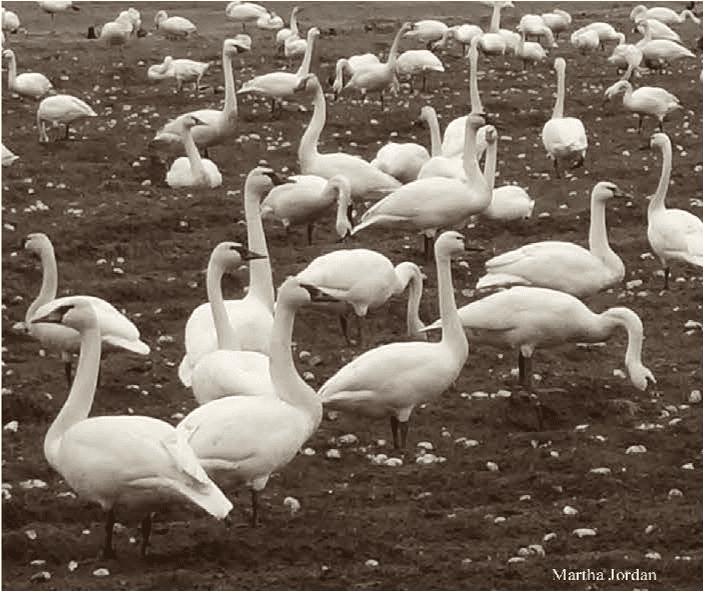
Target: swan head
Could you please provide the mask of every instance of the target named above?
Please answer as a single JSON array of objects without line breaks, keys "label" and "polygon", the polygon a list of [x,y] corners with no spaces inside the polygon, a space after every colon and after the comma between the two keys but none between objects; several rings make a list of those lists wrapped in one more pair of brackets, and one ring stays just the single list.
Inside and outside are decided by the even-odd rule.
[{"label": "swan head", "polygon": [[278,289],[277,300],[277,305],[284,305],[297,309],[312,302],[339,302],[312,284],[302,283],[297,277],[289,276],[281,285]]},{"label": "swan head", "polygon": [[564,73],[566,69],[566,63],[565,59],[561,57],[557,57],[554,62],[554,69],[559,73]]},{"label": "swan head", "polygon": [[2,52],[2,58],[5,59],[14,59],[15,57],[14,51],[11,49],[4,49]]},{"label": "swan head", "polygon": [[434,247],[435,258],[454,258],[459,256],[465,252],[465,240],[463,235],[456,231],[445,231],[436,239]]},{"label": "swan head", "polygon": [[268,258],[267,256],[251,251],[240,243],[227,241],[218,244],[213,251],[211,257],[211,261],[215,263],[223,269],[237,269],[243,261]]},{"label": "swan head", "polygon": [[28,252],[39,255],[41,252],[53,249],[51,242],[47,235],[43,233],[31,233],[24,239],[24,249]]},{"label": "swan head", "polygon": [[625,80],[619,80],[614,84],[607,88],[604,93],[604,97],[609,100],[616,96],[619,92],[623,91],[631,85],[629,81]]},{"label": "swan head", "polygon": [[232,38],[226,39],[223,46],[224,50],[227,55],[235,55],[240,52],[251,50],[252,41],[250,36],[245,34],[239,34]]},{"label": "swan head", "polygon": [[631,20],[636,21],[640,20],[647,11],[646,6],[642,5],[637,5],[631,10],[630,17]]},{"label": "swan head", "polygon": [[318,77],[314,74],[309,74],[301,78],[294,90],[294,92],[315,93],[321,91],[321,88]]},{"label": "swan head", "polygon": [[613,183],[608,181],[602,181],[597,183],[593,189],[591,194],[591,198],[596,201],[605,201],[614,197],[627,197],[626,193]]},{"label": "swan head", "polygon": [[308,31],[307,35],[307,39],[308,41],[312,41],[320,37],[320,32],[319,28],[315,27],[313,27]]},{"label": "swan head", "polygon": [[285,184],[288,180],[282,178],[272,169],[267,167],[259,166],[250,171],[245,182],[245,199],[247,194],[258,195],[261,199],[265,195],[275,186]]},{"label": "swan head", "polygon": [[155,15],[154,21],[154,25],[158,28],[158,27],[162,22],[168,18],[167,12],[164,10],[159,10]]},{"label": "swan head", "polygon": [[98,321],[97,316],[90,302],[85,298],[78,296],[68,298],[61,298],[61,300],[53,300],[38,308],[31,319],[30,323],[46,323],[61,324],[79,332],[98,326]]},{"label": "swan head", "polygon": [[670,139],[667,134],[661,132],[657,132],[652,135],[650,141],[650,148],[657,148],[663,151],[666,149],[671,150],[671,143]]},{"label": "swan head", "polygon": [[642,391],[646,390],[650,382],[656,385],[656,380],[652,372],[640,362],[632,362],[627,365],[627,371],[631,382],[638,390]]},{"label": "swan head", "polygon": [[485,132],[485,139],[488,144],[494,144],[497,140],[497,131],[495,127],[491,125],[487,125]]}]

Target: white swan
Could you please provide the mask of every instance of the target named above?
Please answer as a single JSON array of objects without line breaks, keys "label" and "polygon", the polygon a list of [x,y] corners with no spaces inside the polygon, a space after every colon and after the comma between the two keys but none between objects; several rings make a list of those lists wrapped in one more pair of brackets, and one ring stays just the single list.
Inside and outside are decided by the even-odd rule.
[{"label": "white swan", "polygon": [[242,24],[243,31],[246,31],[246,23],[256,22],[260,17],[268,13],[268,10],[262,6],[254,3],[242,0],[234,0],[225,7],[225,12],[228,19]]},{"label": "white swan", "polygon": [[418,75],[422,75],[422,92],[426,92],[427,88],[426,76],[428,72],[445,72],[444,66],[439,58],[429,50],[425,49],[417,49],[415,50],[407,50],[399,55],[396,62],[396,73],[398,77],[409,78],[412,86],[412,79]]},{"label": "white swan", "polygon": [[526,41],[526,35],[523,31],[519,42],[515,50],[515,56],[520,58],[523,62],[523,69],[526,69],[528,63],[535,64],[545,60],[547,57],[547,52],[540,43],[530,41]]},{"label": "white swan", "polygon": [[313,227],[315,222],[327,213],[336,201],[337,207],[335,229],[341,240],[351,232],[352,227],[348,215],[351,204],[351,183],[344,175],[336,175],[328,179],[312,175],[301,175],[292,178],[284,184],[272,188],[261,204],[261,215],[264,220],[272,219],[281,221],[288,235],[289,227],[303,224],[307,226],[308,245],[312,244]]},{"label": "white swan", "polygon": [[627,80],[631,77],[632,72],[639,68],[643,60],[643,56],[642,51],[634,44],[622,43],[614,47],[612,54],[607,59],[608,62],[616,66],[619,70],[624,69],[626,70],[621,79]]},{"label": "white swan", "polygon": [[[344,249],[327,253],[316,258],[303,270],[295,276],[302,283],[313,286],[325,293],[335,300],[348,303],[356,316],[361,319],[365,318],[369,310],[374,310],[384,305],[392,296],[401,294],[407,287],[409,292],[406,317],[407,335],[416,338],[420,335],[420,329],[424,326],[419,317],[419,309],[423,288],[423,275],[419,267],[411,262],[402,262],[395,266],[386,256],[376,251],[367,249]],[[340,321],[345,340],[351,344],[349,316],[345,313],[340,315]],[[363,324],[359,323],[359,346],[364,346]]]},{"label": "white swan", "polygon": [[406,142],[402,143],[394,142],[389,142],[380,148],[371,162],[371,165],[399,180],[403,184],[410,182],[418,178],[418,174],[424,164],[428,162],[430,158],[430,154],[424,146],[413,142]]},{"label": "white swan", "polygon": [[546,38],[547,47],[552,48],[557,48],[552,29],[547,25],[542,16],[534,14],[527,14],[522,16],[516,30],[521,33],[526,41],[530,36],[537,37],[538,42],[542,36]]},{"label": "white swan", "polygon": [[678,14],[670,8],[666,7],[655,7],[647,9],[644,5],[637,5],[632,10],[630,14],[630,19],[636,22],[642,19],[655,19],[666,24],[681,24],[685,22],[687,18],[696,24],[700,24],[700,19],[690,10],[684,10]]},{"label": "white swan", "polygon": [[20,158],[10,150],[2,143],[2,166],[5,167],[9,166],[15,161]]},{"label": "white swan", "polygon": [[365,68],[370,65],[377,65],[381,63],[378,57],[372,53],[365,53],[367,54],[355,55],[345,58],[339,58],[336,63],[335,72],[335,78],[332,85],[336,99],[343,89],[345,75],[350,78],[356,70]]},{"label": "white swan", "polygon": [[[682,40],[679,34],[674,31],[664,23],[658,20],[649,18],[651,19],[647,19],[650,32],[651,39],[666,39],[678,43],[682,43]],[[646,19],[641,19],[636,21],[635,29],[642,34],[645,35],[645,27],[642,21]]]},{"label": "white swan", "polygon": [[65,125],[65,130],[64,139],[68,138],[70,124],[81,119],[92,117],[97,117],[97,113],[85,102],[73,96],[64,94],[59,94],[45,97],[40,103],[37,110],[37,126],[39,130],[39,142],[44,143],[49,142],[49,137],[46,128],[46,124],[50,122],[53,126],[60,125]]},{"label": "white swan", "polygon": [[515,7],[511,0],[491,0],[486,3],[492,6],[493,10],[489,30],[479,37],[478,48],[484,53],[488,55],[504,55],[508,47],[506,40],[510,36],[505,34],[510,32],[500,29],[500,25],[501,9],[508,7]]},{"label": "white swan", "polygon": [[557,74],[557,97],[551,119],[545,123],[542,132],[542,141],[549,157],[553,160],[556,176],[560,177],[560,162],[568,163],[572,168],[582,166],[584,162],[588,143],[584,126],[580,119],[573,117],[564,117],[565,81],[565,73],[566,63],[564,58],[558,57],[553,64]]},{"label": "white swan", "polygon": [[298,374],[291,351],[292,333],[296,311],[321,295],[316,290],[302,286],[293,278],[289,278],[279,287],[273,331],[271,335],[270,378],[277,396],[273,397],[252,397],[232,396],[212,401],[195,409],[180,422],[176,430],[191,433],[189,442],[204,469],[217,480],[233,479],[244,483],[252,491],[252,526],[258,523],[258,492],[264,488],[271,474],[281,469],[294,459],[304,443],[315,433],[322,419],[322,406],[314,391]]},{"label": "white swan", "polygon": [[[27,310],[25,317],[25,325],[30,335],[39,341],[43,346],[60,353],[64,363],[67,382],[71,383],[72,354],[80,352],[80,336],[77,331],[67,327],[31,321],[38,309],[51,302],[65,303],[66,297],[57,298],[58,284],[58,271],[54,248],[48,236],[42,233],[32,233],[27,236],[24,246],[26,251],[40,258],[42,270],[42,283],[39,293]],[[150,347],[141,340],[138,328],[111,304],[103,299],[92,296],[81,296],[93,305],[101,332],[103,345],[126,350],[142,355],[149,355]]]},{"label": "white swan", "polygon": [[49,79],[43,74],[36,72],[27,72],[17,75],[16,55],[12,49],[6,49],[2,51],[2,57],[9,60],[8,73],[8,89],[22,96],[38,99],[44,96],[53,89],[53,85]]},{"label": "white swan", "polygon": [[406,22],[401,26],[396,35],[390,48],[386,63],[370,64],[362,68],[358,68],[353,71],[351,79],[344,85],[344,90],[353,89],[360,91],[365,100],[368,92],[379,92],[380,96],[381,108],[384,106],[384,91],[392,88],[396,81],[396,63],[399,51],[399,43],[402,35],[410,29],[411,24]]},{"label": "white swan", "polygon": [[[258,167],[249,172],[245,182],[244,195],[244,203],[249,249],[266,257],[259,260],[252,260],[249,265],[249,290],[244,298],[225,301],[230,323],[239,341],[229,348],[268,353],[271,330],[273,324],[274,290],[271,266],[260,211],[261,200],[273,186],[275,176],[272,170],[264,167]],[[204,302],[192,312],[185,326],[185,353],[178,370],[179,377],[185,386],[190,386],[192,370],[204,355],[218,349],[217,336],[210,304]]]},{"label": "white swan", "polygon": [[52,27],[52,31],[55,24],[55,14],[59,12],[66,12],[70,10],[79,12],[80,8],[73,0],[36,0],[42,10],[50,15]]},{"label": "white swan", "polygon": [[12,11],[8,10],[0,6],[2,18],[2,30],[3,32],[7,31],[9,33],[18,33],[20,26],[20,20],[16,13]]},{"label": "white swan", "polygon": [[253,396],[276,396],[275,391],[269,377],[269,359],[267,355],[259,352],[238,350],[239,339],[230,324],[222,293],[221,282],[223,275],[230,269],[236,269],[241,262],[264,257],[233,242],[222,242],[216,246],[211,255],[207,273],[207,292],[217,336],[218,349],[201,357],[193,369],[191,377],[191,385],[194,397],[201,405],[219,398],[238,395]]},{"label": "white swan", "polygon": [[651,145],[662,152],[662,169],[659,183],[655,192],[651,197],[647,213],[648,224],[647,237],[652,250],[661,262],[664,272],[664,289],[668,289],[671,263],[680,260],[703,268],[703,220],[691,213],[680,209],[666,208],[665,202],[672,166],[672,151],[670,138],[665,133],[657,133],[652,136]]},{"label": "white swan", "polygon": [[465,145],[463,160],[466,180],[443,177],[422,178],[402,186],[372,206],[362,215],[360,223],[352,229],[352,235],[370,226],[389,227],[401,226],[413,228],[425,234],[425,255],[428,255],[430,240],[440,228],[459,227],[473,215],[482,212],[491,201],[491,191],[479,167],[476,155],[476,130],[485,124],[485,120],[478,115],[469,115],[466,122]]},{"label": "white swan", "polygon": [[638,133],[641,133],[643,116],[657,117],[659,131],[662,131],[662,125],[665,117],[678,109],[683,108],[677,97],[663,88],[647,86],[633,90],[632,84],[627,80],[620,80],[605,90],[604,96],[609,99],[624,91],[623,102],[624,107],[638,116]]},{"label": "white swan", "polygon": [[606,200],[624,195],[617,186],[609,182],[598,182],[592,191],[589,236],[589,250],[571,242],[547,241],[532,243],[494,257],[486,262],[487,274],[477,282],[477,289],[523,285],[552,288],[579,297],[585,297],[621,282],[625,274],[625,266],[619,256],[613,251],[608,242],[605,215]]},{"label": "white swan", "polygon": [[202,158],[193,139],[192,129],[205,124],[193,115],[186,115],[178,118],[172,129],[179,132],[186,152],[186,156],[179,157],[172,164],[166,176],[166,182],[170,188],[187,188],[192,187],[215,188],[222,184],[222,176],[216,164],[211,160]]},{"label": "white swan", "polygon": [[[443,146],[437,114],[433,107],[427,105],[422,107],[421,111],[420,120],[427,122],[430,131],[431,155],[430,159],[422,165],[417,175],[418,179],[442,176],[450,178],[466,179],[466,173],[463,166],[462,153],[450,158],[444,155]],[[463,120],[465,128],[467,116],[459,118]],[[462,130],[462,140],[464,135]]]},{"label": "white swan", "polygon": [[170,78],[175,79],[177,92],[181,92],[184,82],[194,82],[194,91],[199,92],[201,79],[210,67],[210,62],[201,62],[184,58],[175,59],[171,56],[166,56],[161,64],[156,64],[149,67],[147,73],[148,80],[158,81]]},{"label": "white swan", "polygon": [[99,42],[106,46],[110,50],[112,61],[115,58],[114,49],[118,49],[120,56],[123,56],[123,49],[134,37],[136,33],[134,22],[129,18],[128,13],[124,11],[125,17],[104,24],[100,31],[98,38]]},{"label": "white swan", "polygon": [[543,13],[541,16],[546,25],[553,31],[556,40],[558,38],[559,34],[567,29],[571,25],[572,19],[571,15],[566,11],[559,9],[555,9],[548,13]]},{"label": "white swan", "polygon": [[[538,287],[517,286],[498,292],[459,308],[458,313],[470,344],[486,344],[491,346],[517,348],[519,352],[519,378],[522,385],[531,386],[532,376],[532,357],[535,349],[558,346],[568,342],[592,343],[606,341],[618,327],[624,328],[628,335],[625,363],[631,383],[640,390],[646,390],[649,380],[656,382],[652,372],[642,364],[643,325],[638,315],[628,308],[621,307],[611,308],[599,314],[594,313],[576,297],[560,291]],[[442,328],[440,320],[425,329]]]},{"label": "white swan", "polygon": [[644,63],[651,68],[661,67],[662,64],[666,64],[684,58],[695,58],[695,54],[683,46],[673,41],[665,39],[652,39],[652,30],[650,24],[650,20],[646,19],[640,22],[644,30],[644,38],[635,45],[642,51]]},{"label": "white swan", "polygon": [[390,416],[394,444],[395,448],[405,448],[407,436],[409,418],[415,406],[438,397],[457,379],[468,357],[468,344],[457,312],[451,273],[451,260],[464,252],[464,239],[458,232],[449,231],[442,234],[435,243],[439,306],[444,328],[441,341],[435,343],[423,342],[403,342],[387,344],[367,351],[343,367],[320,388],[318,394],[324,406],[374,417]]},{"label": "white swan", "polygon": [[[233,135],[236,129],[238,112],[232,59],[239,51],[248,51],[251,46],[251,39],[245,36],[237,36],[236,38],[226,39],[223,43],[222,60],[225,82],[225,96],[223,109],[202,109],[184,114],[194,116],[206,125],[200,125],[193,129],[193,138],[198,148],[205,149],[213,145],[222,143]],[[156,147],[174,149],[180,151],[184,151],[178,118],[167,123],[158,131],[152,143]]]},{"label": "white swan", "polygon": [[488,144],[484,166],[484,176],[492,192],[492,197],[488,206],[482,211],[480,215],[489,219],[508,221],[530,218],[534,207],[534,200],[530,198],[525,188],[513,185],[505,185],[495,189],[495,178],[497,158],[497,147],[498,139],[496,129],[492,126],[487,126],[486,137]]},{"label": "white swan", "polygon": [[305,53],[301,65],[295,73],[283,71],[272,72],[258,76],[244,83],[237,94],[256,94],[271,98],[271,112],[274,112],[276,103],[294,98],[297,94],[296,89],[301,80],[310,73],[310,68],[315,42],[319,38],[320,32],[318,28],[314,27],[308,30]]},{"label": "white swan", "polygon": [[479,37],[483,34],[483,30],[477,25],[465,23],[466,24],[456,25],[448,28],[440,41],[436,43],[435,47],[439,48],[443,48],[450,39],[453,39],[462,46],[462,57],[466,56],[472,40],[475,37]]},{"label": "white swan", "polygon": [[600,37],[597,31],[592,29],[585,30],[578,30],[573,32],[570,38],[570,44],[579,50],[584,54],[588,52],[597,50],[601,45]]},{"label": "white swan", "polygon": [[372,194],[397,188],[401,184],[398,180],[374,167],[368,162],[357,156],[341,152],[320,154],[318,150],[318,142],[326,120],[326,104],[323,91],[317,76],[313,74],[309,74],[300,81],[298,92],[312,93],[314,110],[312,117],[300,141],[298,151],[298,162],[302,174],[320,176],[327,179],[338,174],[342,174],[348,178],[352,186],[352,201],[368,198]]},{"label": "white swan", "polygon": [[180,39],[185,39],[189,38],[197,33],[197,27],[189,20],[183,17],[177,16],[171,16],[170,18],[165,10],[160,10],[155,14],[154,25],[155,29],[159,31],[169,38]]},{"label": "white swan", "polygon": [[617,31],[611,24],[604,22],[593,22],[576,30],[574,33],[578,35],[586,31],[594,31],[598,33],[601,47],[604,48],[606,41],[615,41],[619,43],[624,43],[625,39],[625,35],[622,33]]},{"label": "white swan", "polygon": [[297,6],[292,8],[290,19],[290,26],[279,29],[276,35],[275,42],[276,50],[283,51],[286,40],[292,36],[299,37],[299,31],[297,25],[297,13],[302,9]]},{"label": "white swan", "polygon": [[[48,462],[80,497],[100,505],[107,514],[106,533],[103,551],[103,558],[115,557],[112,538],[116,507],[122,506],[143,511],[152,511],[176,501],[190,500],[218,519],[224,519],[232,509],[232,504],[206,474],[186,440],[187,432],[179,431],[164,421],[151,417],[130,415],[89,417],[97,386],[101,351],[101,327],[92,302],[79,296],[54,301],[39,309],[31,323],[49,324],[80,335],[80,353],[75,379],[63,407],[46,434],[44,441],[44,453]],[[151,526],[151,514],[147,513],[142,523],[142,555],[146,554]]]},{"label": "white swan", "polygon": [[262,15],[257,19],[255,23],[258,29],[265,30],[278,31],[283,28],[284,25],[282,17],[281,17],[272,11]]},{"label": "white swan", "polygon": [[425,45],[428,51],[433,49],[436,43],[442,40],[449,28],[446,24],[438,20],[430,19],[425,19],[414,23],[413,22],[411,27],[402,37],[415,40]]}]

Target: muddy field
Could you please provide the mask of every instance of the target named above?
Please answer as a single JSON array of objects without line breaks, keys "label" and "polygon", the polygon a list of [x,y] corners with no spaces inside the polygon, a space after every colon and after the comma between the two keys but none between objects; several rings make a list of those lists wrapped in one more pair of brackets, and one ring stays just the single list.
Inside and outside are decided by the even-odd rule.
[{"label": "muddy field", "polygon": [[[43,231],[53,240],[58,261],[60,294],[91,294],[105,298],[127,313],[153,351],[148,358],[119,353],[105,357],[93,415],[133,412],[173,422],[196,406],[192,394],[177,379],[186,318],[205,298],[205,269],[212,248],[222,240],[246,241],[242,195],[244,176],[261,161],[284,174],[297,172],[296,147],[312,113],[310,103],[290,103],[273,119],[267,102],[240,96],[238,131],[229,143],[209,150],[225,179],[222,188],[194,191],[169,189],[147,148],[156,130],[175,114],[223,103],[221,42],[242,29],[224,18],[224,2],[137,3],[148,31],[158,8],[189,18],[198,25],[199,37],[179,43],[149,33],[114,55],[86,36],[88,28],[115,18],[128,2],[84,2],[79,13],[57,13],[54,25],[34,2],[3,2],[17,13],[28,34],[7,35],[5,46],[17,52],[19,70],[46,73],[57,89],[88,101],[100,117],[74,126],[68,140],[39,144],[35,118],[37,102],[8,93],[3,72],[2,140],[20,159],[2,171],[2,298],[3,588],[89,589],[312,590],[384,589],[389,590],[700,589],[703,572],[703,406],[688,402],[694,390],[703,390],[703,269],[676,264],[668,292],[646,238],[647,196],[655,192],[662,158],[649,148],[650,120],[641,136],[621,100],[603,101],[603,91],[620,76],[606,60],[611,50],[582,55],[563,36],[546,61],[525,71],[515,57],[479,58],[481,100],[499,132],[498,185],[515,181],[537,201],[532,219],[508,224],[478,220],[464,231],[469,243],[484,250],[469,252],[452,268],[458,304],[470,302],[485,259],[528,242],[554,238],[587,244],[590,190],[601,179],[617,183],[629,196],[608,205],[609,238],[628,269],[623,284],[586,300],[594,312],[625,305],[641,315],[645,332],[643,362],[658,380],[640,393],[624,375],[625,332],[618,332],[603,346],[567,345],[535,353],[536,391],[542,411],[518,393],[517,352],[473,345],[456,387],[412,414],[406,453],[393,452],[388,422],[342,414],[325,418],[303,453],[271,480],[262,495],[262,524],[250,529],[248,491],[225,490],[236,506],[229,529],[192,506],[177,506],[157,516],[148,558],[139,558],[138,515],[118,512],[115,561],[98,559],[103,532],[101,509],[77,499],[43,457],[42,440],[67,393],[61,360],[27,336],[21,322],[42,281],[39,263],[21,249],[26,234]],[[305,2],[298,19],[302,29],[321,28],[312,67],[326,88],[328,116],[320,151],[343,149],[370,159],[387,140],[429,143],[429,130],[416,122],[422,105],[435,106],[442,126],[468,112],[468,64],[455,44],[438,52],[446,71],[429,77],[429,89],[422,94],[405,82],[385,106],[350,95],[334,101],[328,81],[338,58],[369,51],[384,55],[402,22],[436,17],[449,24],[472,22],[488,28],[491,8],[479,3],[437,2],[387,3]],[[703,216],[702,64],[699,56],[635,79],[635,85],[662,86],[677,95],[685,107],[664,123],[675,150],[668,204]],[[266,230],[276,285],[322,253],[341,248],[366,247],[421,265],[427,277],[420,315],[426,323],[438,317],[435,265],[424,261],[421,236],[386,230],[366,231],[338,244],[331,213],[307,247],[304,228],[294,229],[289,243],[281,226],[267,223]],[[305,308],[297,318],[294,337],[300,370],[316,388],[361,351],[343,340],[335,312]],[[582,118],[590,141],[585,166],[556,179],[540,141],[541,128],[551,114],[557,82],[551,63],[558,55],[567,59],[566,114]],[[172,84],[148,82],[145,70],[168,54],[213,62],[200,94],[176,95]],[[255,75],[292,66],[274,53],[273,34],[248,26],[253,50],[234,59],[237,86]],[[568,3],[573,29],[593,21],[608,21],[632,39],[631,3]],[[405,297],[369,316],[369,347],[404,339]],[[557,4],[521,2],[503,12],[502,27],[514,29],[523,13],[544,12]],[[244,271],[224,281],[225,295],[240,298],[249,276]],[[675,26],[686,46],[693,48],[703,29],[690,22]],[[382,453],[403,459],[402,466],[375,465],[370,458]],[[287,22],[293,3],[269,3]],[[578,571],[591,572],[591,581],[560,581]],[[289,495],[301,503],[294,515],[283,502]],[[355,203],[357,220],[367,204]],[[419,46],[403,40],[401,51]]]}]

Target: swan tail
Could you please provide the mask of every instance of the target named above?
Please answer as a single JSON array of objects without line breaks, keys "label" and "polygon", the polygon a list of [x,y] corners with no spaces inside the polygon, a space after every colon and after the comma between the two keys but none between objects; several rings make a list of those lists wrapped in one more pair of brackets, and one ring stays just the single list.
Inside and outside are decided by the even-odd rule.
[{"label": "swan tail", "polygon": [[179,366],[178,371],[178,375],[181,382],[185,387],[192,387],[192,375],[193,369],[189,360],[188,355],[185,355],[182,360]]},{"label": "swan tail", "polygon": [[147,344],[140,340],[127,340],[115,336],[105,335],[102,340],[107,344],[120,348],[125,349],[138,354],[146,356],[150,355],[150,348]]}]

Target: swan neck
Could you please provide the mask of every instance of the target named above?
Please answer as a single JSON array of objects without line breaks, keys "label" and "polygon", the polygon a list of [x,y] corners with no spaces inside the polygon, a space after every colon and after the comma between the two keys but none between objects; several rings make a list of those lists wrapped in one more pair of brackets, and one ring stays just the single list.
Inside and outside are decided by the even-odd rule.
[{"label": "swan neck", "polygon": [[408,287],[408,298],[406,315],[407,331],[409,336],[416,336],[420,334],[420,330],[424,327],[424,323],[420,320],[419,311],[423,290],[423,279],[421,270],[413,263],[405,262],[398,265],[395,269],[399,282],[400,291],[404,291]]},{"label": "swan neck", "polygon": [[468,346],[462,323],[456,305],[451,270],[451,258],[445,255],[440,255],[436,257],[439,306],[440,316],[443,329],[441,342],[459,346],[468,354]]},{"label": "swan neck", "polygon": [[607,338],[617,327],[622,327],[627,331],[628,337],[628,341],[625,356],[625,364],[628,369],[633,367],[642,365],[641,359],[643,340],[643,325],[639,316],[634,312],[628,308],[622,307],[617,307],[606,310],[599,315],[603,339]]},{"label": "swan neck", "polygon": [[311,35],[308,40],[305,53],[301,65],[296,74],[300,78],[309,74],[314,46],[315,40],[315,36]]},{"label": "swan neck", "polygon": [[55,459],[58,453],[61,438],[69,428],[88,417],[93,403],[98,379],[101,351],[101,336],[98,324],[81,332],[80,349],[79,358],[73,382],[67,398],[62,408],[46,434],[44,441],[44,451],[49,463],[55,466]]},{"label": "swan neck", "polygon": [[464,140],[463,165],[467,180],[470,185],[479,180],[484,180],[479,166],[476,151],[476,130],[470,124],[470,117],[467,117]]},{"label": "swan neck", "polygon": [[489,28],[489,33],[498,33],[500,28],[501,6],[497,3],[493,6],[493,10]]},{"label": "swan neck", "polygon": [[652,212],[658,210],[663,210],[665,207],[665,200],[669,184],[672,167],[672,151],[670,145],[662,147],[662,168],[658,185],[656,190],[650,201],[647,211]]},{"label": "swan neck", "polygon": [[55,299],[57,295],[58,285],[58,270],[53,245],[49,244],[40,251],[40,258],[42,270],[42,284],[38,296],[28,308],[25,319],[27,327],[36,310],[45,304]]},{"label": "swan neck", "polygon": [[557,97],[552,116],[552,119],[563,118],[565,94],[565,71],[562,67],[557,70]]},{"label": "swan neck", "polygon": [[351,203],[351,195],[341,184],[335,185],[335,188],[337,193],[336,198],[337,203],[336,220],[335,226],[340,237],[345,237],[350,230],[349,225],[348,211]]},{"label": "swan neck", "polygon": [[299,164],[304,173],[317,155],[317,147],[320,135],[326,121],[326,105],[324,95],[322,89],[318,88],[313,101],[313,114],[309,123],[300,141],[298,153]]},{"label": "swan neck", "polygon": [[497,161],[497,138],[496,140],[488,143],[484,165],[484,170],[483,175],[491,191],[493,191],[495,184],[495,177]]},{"label": "swan neck", "polygon": [[264,303],[273,314],[275,296],[270,259],[260,209],[263,196],[262,191],[252,187],[245,187],[244,204],[248,243],[249,250],[265,256],[265,258],[250,260],[249,265],[249,275],[250,281],[248,294]]},{"label": "swan neck", "polygon": [[605,256],[613,252],[608,242],[606,222],[606,205],[604,201],[592,199],[590,216],[589,237],[589,248],[592,254],[603,260]]},{"label": "swan neck", "polygon": [[439,124],[436,112],[433,108],[429,109],[429,114],[427,118],[427,122],[430,130],[431,152],[432,157],[442,156],[442,141]]},{"label": "swan neck", "polygon": [[388,54],[387,65],[394,67],[398,56],[399,50],[399,45],[403,32],[403,28],[401,27],[395,36]]},{"label": "swan neck", "polygon": [[223,49],[222,59],[225,81],[225,90],[224,111],[226,118],[237,118],[237,101],[233,68],[233,61],[231,57],[225,49]]},{"label": "swan neck", "polygon": [[482,114],[483,110],[478,87],[478,47],[473,43],[469,51],[470,73],[470,92],[471,114]]},{"label": "swan neck", "polygon": [[15,85],[15,81],[17,72],[16,59],[14,52],[10,52],[9,55],[8,78],[8,85],[11,89]]},{"label": "swan neck", "polygon": [[207,181],[207,176],[204,164],[194,140],[190,129],[186,129],[183,135],[183,143],[185,152],[189,162],[192,178],[193,181],[198,184],[205,184]]},{"label": "swan neck", "polygon": [[235,342],[235,336],[229,320],[224,301],[221,282],[224,274],[223,267],[211,258],[208,267],[206,277],[206,283],[207,295],[210,306],[218,341],[218,349],[236,349]]}]

